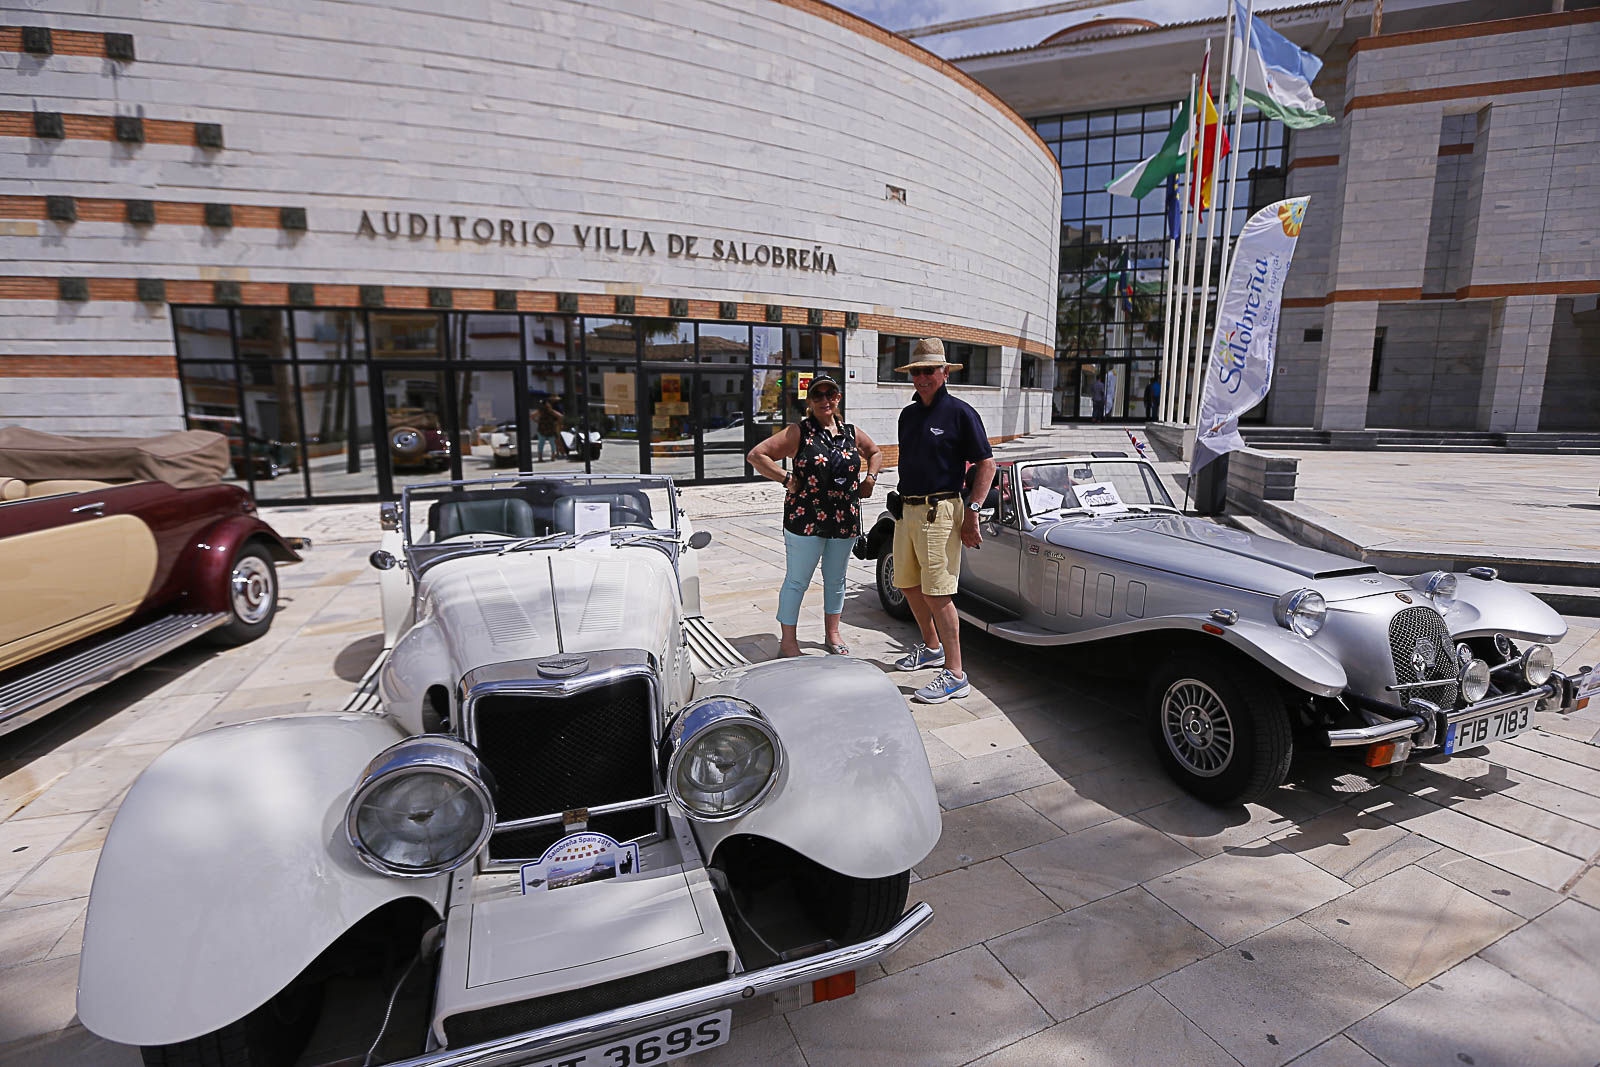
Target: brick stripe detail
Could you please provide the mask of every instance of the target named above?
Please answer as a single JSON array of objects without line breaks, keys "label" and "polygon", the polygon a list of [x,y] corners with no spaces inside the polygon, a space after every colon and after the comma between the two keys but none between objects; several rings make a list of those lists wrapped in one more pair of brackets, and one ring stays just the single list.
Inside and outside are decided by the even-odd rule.
[{"label": "brick stripe detail", "polygon": [[0,378],[61,378],[175,378],[177,373],[176,360],[170,356],[126,356],[0,355]]},{"label": "brick stripe detail", "polygon": [[1600,294],[1600,279],[1468,285],[1451,292],[1423,292],[1419,289],[1402,288],[1337,290],[1320,297],[1290,297],[1281,301],[1284,307],[1304,308],[1321,307],[1331,302],[1389,302],[1443,300],[1489,299],[1517,296],[1551,295],[1564,296]]},{"label": "brick stripe detail", "polygon": [[[66,55],[100,57],[106,57],[103,33],[59,29],[51,27],[52,48],[55,55]],[[5,26],[0,28],[0,51],[11,52],[22,52],[21,27]]]},{"label": "brick stripe detail", "polygon": [[[126,201],[118,199],[75,197],[79,222],[124,222],[126,217]],[[204,225],[205,203],[155,201],[156,224],[181,225]],[[0,218],[13,219],[46,220],[45,197],[0,195]],[[233,223],[235,227],[278,229],[280,225],[280,208],[250,205],[232,205]]]},{"label": "brick stripe detail", "polygon": [[[146,118],[143,122],[145,143],[190,146],[197,145],[194,122],[152,119]],[[73,114],[63,114],[63,129],[65,138],[105,141],[115,141],[112,116]],[[32,111],[0,111],[0,136],[34,137]]]},{"label": "brick stripe detail", "polygon": [[[888,468],[898,467],[899,444],[885,444],[880,442],[879,447],[884,456],[883,467]],[[987,439],[991,445],[997,445],[1020,439],[1026,435],[1018,434],[1012,435],[992,436]],[[959,392],[961,387],[959,384],[953,387]]]},{"label": "brick stripe detail", "polygon": [[1347,101],[1345,108],[1346,113],[1360,109],[1408,105],[1448,100],[1547,91],[1595,85],[1600,85],[1600,70],[1594,70],[1532,78],[1514,79],[1357,96]]},{"label": "brick stripe detail", "polygon": [[1309,167],[1335,166],[1339,164],[1341,156],[1336,155],[1323,155],[1319,156],[1305,156],[1291,160],[1287,167],[1288,171]]},{"label": "brick stripe detail", "polygon": [[1350,53],[1444,41],[1469,39],[1600,21],[1600,9],[1592,9],[1517,17],[1363,38],[1357,40],[1349,48]]},{"label": "brick stripe detail", "polygon": [[1317,308],[1325,306],[1328,302],[1326,295],[1316,297],[1284,297],[1281,305],[1286,308]]},{"label": "brick stripe detail", "polygon": [[1060,167],[1056,157],[1027,121],[986,87],[960,69],[919,45],[858,16],[820,0],[775,0],[783,5],[809,14],[859,34],[945,75],[978,97],[1021,129],[1048,158],[1053,169]]},{"label": "brick stripe detail", "polygon": [[1471,155],[1474,150],[1474,144],[1468,143],[1466,144],[1442,145],[1437,152],[1439,157],[1445,157],[1463,155]]}]

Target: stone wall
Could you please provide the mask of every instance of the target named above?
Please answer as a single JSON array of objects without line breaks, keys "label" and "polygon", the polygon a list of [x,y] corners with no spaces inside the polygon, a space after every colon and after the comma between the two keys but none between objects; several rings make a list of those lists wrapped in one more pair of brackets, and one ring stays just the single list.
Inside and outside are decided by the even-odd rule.
[{"label": "stone wall", "polygon": [[1561,299],[1555,308],[1545,384],[1547,400],[1540,410],[1539,431],[1600,432],[1600,310],[1594,297]]}]

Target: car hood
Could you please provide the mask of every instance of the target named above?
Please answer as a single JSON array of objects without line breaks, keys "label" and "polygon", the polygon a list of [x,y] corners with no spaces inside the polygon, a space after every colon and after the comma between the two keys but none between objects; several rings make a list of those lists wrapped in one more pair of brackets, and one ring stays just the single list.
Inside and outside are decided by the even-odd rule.
[{"label": "car hood", "polygon": [[1402,582],[1377,572],[1373,567],[1345,557],[1224,527],[1204,520],[1170,515],[1139,517],[1065,519],[1036,531],[1047,543],[1076,552],[1083,552],[1274,596],[1311,583],[1329,602],[1409,588]]},{"label": "car hood", "polygon": [[530,550],[503,555],[478,555],[440,563],[424,576],[419,618],[436,626],[449,652],[457,677],[474,668],[491,663],[569,653],[631,648],[663,655],[680,622],[676,576],[669,558],[655,548],[602,546],[595,550]]}]

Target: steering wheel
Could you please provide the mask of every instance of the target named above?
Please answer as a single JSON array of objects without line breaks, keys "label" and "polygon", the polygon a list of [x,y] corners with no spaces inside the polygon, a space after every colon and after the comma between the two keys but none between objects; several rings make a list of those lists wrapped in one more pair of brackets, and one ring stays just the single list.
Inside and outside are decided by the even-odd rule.
[{"label": "steering wheel", "polygon": [[631,516],[632,520],[621,523],[620,525],[634,525],[652,528],[648,516],[642,511],[629,505],[620,503],[611,503],[611,508],[614,514],[618,512],[624,513],[624,517]]}]

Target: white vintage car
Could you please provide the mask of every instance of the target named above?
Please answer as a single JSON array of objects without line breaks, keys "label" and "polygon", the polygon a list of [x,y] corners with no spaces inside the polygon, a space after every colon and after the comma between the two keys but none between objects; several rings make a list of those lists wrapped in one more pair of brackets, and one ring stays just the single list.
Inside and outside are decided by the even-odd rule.
[{"label": "white vintage car", "polygon": [[820,1000],[852,992],[855,970],[899,947],[932,917],[926,903],[906,911],[909,872],[939,838],[940,814],[924,749],[898,689],[873,665],[837,656],[748,664],[700,615],[697,552],[710,537],[692,532],[667,478],[518,475],[410,487],[387,514],[378,567],[388,654],[374,674],[382,710],[258,721],[201,734],[170,749],[134,784],[109,831],[91,894],[80,973],[79,1016],[93,1033],[144,1048],[146,1063],[230,1065],[327,1061],[446,1065],[660,1063],[728,1041],[732,1006],[796,986]]}]

